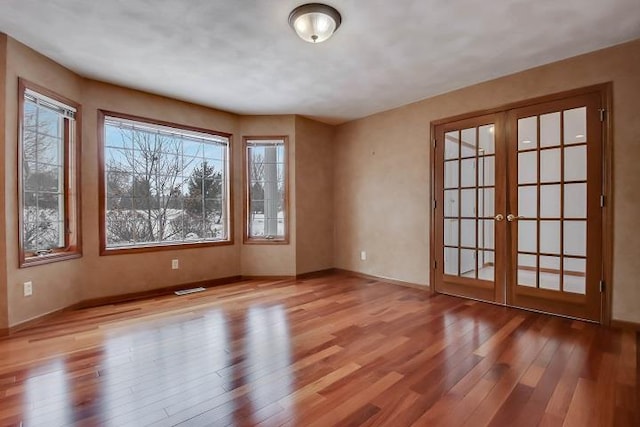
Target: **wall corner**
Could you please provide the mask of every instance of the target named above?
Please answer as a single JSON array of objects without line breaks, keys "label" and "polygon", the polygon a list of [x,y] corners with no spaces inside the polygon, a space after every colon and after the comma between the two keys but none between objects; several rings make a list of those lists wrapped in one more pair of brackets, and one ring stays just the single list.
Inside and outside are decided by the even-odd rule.
[{"label": "wall corner", "polygon": [[[6,182],[5,176],[6,164],[6,143],[7,139],[6,126],[6,110],[7,98],[6,87],[7,65],[7,35],[0,32],[0,169],[0,188],[5,188]],[[0,197],[0,331],[5,330],[9,327],[8,306],[8,296],[6,254],[7,249],[5,204],[6,191],[4,197]]]}]

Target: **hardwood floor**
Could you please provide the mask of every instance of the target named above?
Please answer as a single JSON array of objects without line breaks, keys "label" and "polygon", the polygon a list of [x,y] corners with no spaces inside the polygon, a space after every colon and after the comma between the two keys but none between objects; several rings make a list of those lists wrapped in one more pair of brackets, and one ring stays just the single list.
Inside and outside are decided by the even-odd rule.
[{"label": "hardwood floor", "polygon": [[339,274],[299,281],[252,280],[213,288],[203,293],[180,297],[171,296],[62,313],[40,325],[0,341],[0,425],[77,426],[211,425],[310,426],[356,425],[421,426],[535,426],[640,425],[638,336],[634,332],[612,330],[585,323],[480,303],[380,282]]}]

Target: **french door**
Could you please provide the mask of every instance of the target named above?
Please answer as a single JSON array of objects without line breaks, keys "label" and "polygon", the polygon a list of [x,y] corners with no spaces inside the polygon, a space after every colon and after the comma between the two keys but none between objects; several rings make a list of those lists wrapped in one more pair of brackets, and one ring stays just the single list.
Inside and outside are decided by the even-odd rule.
[{"label": "french door", "polygon": [[435,126],[434,172],[434,209],[435,291],[584,319],[599,321],[601,313],[602,243],[602,217],[601,202],[603,174],[601,95],[596,92],[442,124]]}]

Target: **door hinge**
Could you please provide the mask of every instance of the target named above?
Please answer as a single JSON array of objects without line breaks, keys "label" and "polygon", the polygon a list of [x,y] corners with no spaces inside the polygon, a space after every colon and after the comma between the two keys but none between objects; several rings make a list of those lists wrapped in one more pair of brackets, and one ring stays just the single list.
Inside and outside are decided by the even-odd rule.
[{"label": "door hinge", "polygon": [[604,293],[606,289],[606,285],[604,281],[602,279],[599,283],[599,288],[601,293]]},{"label": "door hinge", "polygon": [[437,268],[437,261],[434,261],[434,264],[433,267],[435,271]]},{"label": "door hinge", "polygon": [[437,144],[437,141],[434,137],[433,142],[433,148],[436,148]]},{"label": "door hinge", "polygon": [[601,108],[597,111],[599,111],[600,117],[600,121],[603,122],[605,120],[606,116],[607,109]]},{"label": "door hinge", "polygon": [[437,202],[434,198],[432,201],[432,209],[434,209],[435,210],[437,206]]},{"label": "door hinge", "polygon": [[600,197],[600,205],[601,207],[605,207],[606,199],[605,195],[602,194]]}]

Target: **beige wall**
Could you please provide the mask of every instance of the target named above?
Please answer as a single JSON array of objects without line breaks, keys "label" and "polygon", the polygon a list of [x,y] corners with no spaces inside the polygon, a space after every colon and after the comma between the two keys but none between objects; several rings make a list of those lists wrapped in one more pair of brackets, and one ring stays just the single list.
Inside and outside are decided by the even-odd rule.
[{"label": "beige wall", "polygon": [[334,127],[296,116],[295,126],[296,142],[296,210],[297,217],[296,232],[296,274],[300,274],[328,269],[333,267],[333,146]]},{"label": "beige wall", "polygon": [[[429,257],[429,212],[428,208],[429,190],[429,162],[427,145],[430,119],[422,117],[415,111],[395,110],[386,113],[347,124],[338,128],[334,146],[335,188],[335,266],[341,268],[418,284],[427,284]],[[360,261],[360,251],[367,251],[367,261]]]},{"label": "beige wall", "polygon": [[[6,231],[4,227],[0,226],[0,331],[8,327],[8,301],[6,271]],[[5,147],[5,122],[6,114],[5,110],[6,100],[5,88],[6,82],[6,65],[7,59],[6,55],[7,43],[7,36],[0,32],[0,147]],[[0,150],[0,188],[5,188],[5,155],[4,150]],[[0,224],[5,224],[5,198],[0,196]]]},{"label": "beige wall", "polygon": [[[240,118],[240,125],[241,135],[239,139],[242,144],[242,137],[253,136],[288,136],[289,199],[289,244],[255,244],[243,245],[241,258],[242,274],[248,276],[263,276],[267,275],[288,276],[296,276],[296,213],[295,208],[296,204],[296,184],[295,180],[296,162],[296,151],[295,116],[291,115],[283,116],[244,116]],[[244,169],[241,163],[237,170],[240,175]],[[242,227],[239,231],[239,241],[243,240]],[[240,219],[244,215],[241,206],[239,211]],[[243,193],[240,189],[241,197]]]},{"label": "beige wall", "polygon": [[[431,121],[585,86],[612,81],[614,88],[613,122],[614,128],[614,200],[615,204],[613,310],[613,319],[640,322],[640,288],[636,279],[640,276],[640,241],[637,230],[640,213],[640,170],[637,166],[640,152],[640,39],[632,42],[483,83],[338,126],[335,143],[335,261],[336,267],[427,285],[429,274],[429,197],[430,177],[429,138]],[[359,261],[359,250],[368,250],[368,261]]]},{"label": "beige wall", "polygon": [[244,245],[242,249],[242,274],[250,276],[277,275],[288,276],[331,268],[333,264],[333,196],[332,149],[333,127],[297,116],[288,115],[284,116],[244,116],[240,118],[241,136],[288,136],[289,198],[289,245]]},{"label": "beige wall", "polygon": [[[238,119],[235,115],[107,84],[84,80],[82,93],[83,117],[82,189],[83,235],[84,251],[82,276],[84,284],[79,287],[81,300],[105,296],[122,294],[218,278],[240,275],[239,251],[241,239],[238,234],[238,220],[234,221],[234,245],[144,253],[132,255],[121,255],[99,256],[99,237],[97,232],[99,225],[98,175],[97,122],[98,109],[128,114],[223,132],[237,135]],[[239,207],[239,175],[232,174],[233,207],[236,212]],[[232,139],[231,161],[235,167],[239,162],[241,141],[237,137]],[[181,264],[178,270],[171,270],[171,259],[178,259]]]}]

